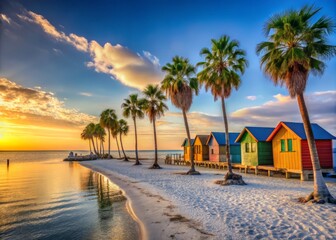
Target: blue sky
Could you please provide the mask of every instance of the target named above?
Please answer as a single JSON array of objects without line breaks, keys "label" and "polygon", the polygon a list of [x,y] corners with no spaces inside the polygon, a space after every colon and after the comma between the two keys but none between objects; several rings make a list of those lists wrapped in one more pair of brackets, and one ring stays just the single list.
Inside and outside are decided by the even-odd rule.
[{"label": "blue sky", "polygon": [[[121,115],[120,106],[123,100],[131,93],[136,92],[147,82],[157,82],[162,75],[158,70],[176,55],[189,58],[193,65],[202,60],[199,54],[201,48],[210,46],[210,39],[226,34],[240,42],[242,48],[246,50],[249,66],[242,78],[242,84],[239,91],[233,93],[226,103],[232,119],[240,117],[232,126],[233,130],[238,131],[245,125],[272,124],[281,120],[300,120],[295,104],[286,112],[284,106],[281,111],[269,112],[274,118],[267,122],[261,120],[273,106],[272,110],[290,102],[286,88],[276,87],[260,70],[259,59],[255,52],[256,45],[265,39],[262,30],[264,22],[272,15],[292,8],[297,9],[306,4],[314,4],[322,9],[319,16],[326,15],[335,18],[336,2],[331,0],[319,1],[167,1],[14,1],[5,0],[0,9],[2,15],[0,55],[0,76],[17,84],[22,88],[31,88],[39,91],[50,92],[62,104],[61,108],[70,109],[87,115],[85,119],[96,117],[106,108],[115,108]],[[316,109],[328,99],[326,104],[327,114],[323,115],[318,110],[312,118],[333,133],[336,134],[335,123],[330,119],[336,116],[335,96],[336,88],[336,58],[327,61],[327,68],[323,76],[309,78],[306,94],[312,101],[310,109]],[[199,96],[195,97],[191,110],[191,127],[194,134],[212,129],[202,127],[214,122],[212,130],[223,130],[221,126],[221,109],[219,103],[214,103],[211,95],[202,90]],[[170,111],[161,122],[163,130],[176,129],[183,129],[178,109],[169,104]],[[84,39],[83,45],[71,38],[71,34]],[[141,124],[145,132],[151,130],[144,119]],[[257,120],[244,122],[243,119],[255,115]],[[336,34],[328,38],[332,44],[336,45]],[[50,24],[42,28],[46,21]],[[51,25],[55,31],[49,32]],[[98,55],[103,52],[104,58]],[[105,65],[112,63],[113,67]]]}]

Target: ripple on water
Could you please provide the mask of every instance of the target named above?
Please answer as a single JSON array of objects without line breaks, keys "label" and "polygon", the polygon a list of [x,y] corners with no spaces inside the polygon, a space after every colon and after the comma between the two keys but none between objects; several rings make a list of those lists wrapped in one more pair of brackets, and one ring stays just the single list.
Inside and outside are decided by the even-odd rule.
[{"label": "ripple on water", "polygon": [[30,239],[34,238],[53,239],[138,239],[137,224],[128,213],[125,206],[125,200],[119,187],[100,174],[93,172],[77,164],[61,162],[61,158],[57,161],[53,160],[50,164],[42,164],[43,160],[16,164],[12,160],[9,168],[0,161],[0,239]]}]

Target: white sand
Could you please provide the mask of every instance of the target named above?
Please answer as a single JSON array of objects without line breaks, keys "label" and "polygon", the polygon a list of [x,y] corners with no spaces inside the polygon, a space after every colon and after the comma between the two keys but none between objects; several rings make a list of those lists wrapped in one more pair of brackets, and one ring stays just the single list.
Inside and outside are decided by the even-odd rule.
[{"label": "white sand", "polygon": [[[133,162],[125,162],[118,160],[100,160],[91,162],[82,162],[81,164],[104,174],[125,191],[131,202],[134,212],[143,224],[142,231],[146,239],[281,239],[336,239],[336,206],[331,204],[302,204],[297,202],[297,198],[309,194],[313,188],[312,182],[302,182],[296,179],[272,178],[264,176],[256,176],[252,174],[242,174],[247,186],[221,186],[214,184],[215,180],[222,179],[225,171],[202,168],[197,169],[203,174],[199,176],[189,176],[178,174],[188,170],[187,166],[175,166],[160,164],[165,169],[157,170],[149,170],[152,161],[142,161],[143,166],[133,166]],[[335,198],[336,195],[336,183],[327,183],[328,187]]]}]

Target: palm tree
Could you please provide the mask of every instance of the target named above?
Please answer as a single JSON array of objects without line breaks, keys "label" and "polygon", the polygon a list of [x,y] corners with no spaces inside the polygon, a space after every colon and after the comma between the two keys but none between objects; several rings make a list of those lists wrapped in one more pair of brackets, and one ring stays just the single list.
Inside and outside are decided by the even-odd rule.
[{"label": "palm tree", "polygon": [[198,75],[200,83],[204,84],[207,92],[210,89],[215,101],[219,98],[221,99],[221,103],[225,128],[226,148],[226,157],[228,165],[228,172],[225,177],[225,180],[238,178],[236,182],[230,180],[230,184],[243,184],[241,176],[238,176],[232,172],[232,168],[230,155],[229,129],[225,103],[225,98],[229,97],[233,87],[237,90],[241,82],[240,74],[243,74],[248,63],[245,57],[245,51],[239,48],[239,42],[235,40],[231,40],[229,36],[225,35],[218,39],[219,40],[212,39],[212,49],[204,48],[201,50],[200,54],[205,57],[205,61],[197,64],[203,66],[203,70]]},{"label": "palm tree", "polygon": [[[95,124],[94,131],[94,135],[96,139],[97,149],[98,150],[99,148],[99,155],[102,155],[103,146],[104,138],[106,134],[105,129],[98,123],[99,124]],[[98,142],[99,139],[99,144]]]},{"label": "palm tree", "polygon": [[264,28],[265,34],[268,41],[259,43],[256,48],[257,54],[261,54],[261,66],[263,70],[273,81],[275,85],[285,85],[292,99],[296,97],[302,118],[310,152],[314,176],[314,192],[304,199],[299,200],[306,202],[312,200],[319,203],[328,202],[336,203],[336,201],[330,193],[323,178],[314,137],[311,126],[308,112],[304,98],[304,92],[310,72],[314,74],[322,74],[326,66],[323,60],[336,55],[336,46],[329,45],[327,42],[327,36],[335,30],[335,26],[330,18],[324,16],[314,21],[312,20],[321,9],[310,6],[304,6],[300,11],[291,10],[284,13],[276,15],[267,21]]},{"label": "palm tree", "polygon": [[126,136],[129,130],[129,126],[128,126],[126,121],[123,119],[121,119],[117,122],[119,123],[118,126],[119,126],[118,130],[121,146],[124,157],[124,161],[129,161],[125,153],[123,146],[122,139],[122,135],[125,135]]},{"label": "palm tree", "polygon": [[167,105],[163,102],[167,99],[166,98],[163,93],[160,89],[158,85],[153,85],[149,84],[143,91],[143,93],[145,96],[143,107],[144,112],[145,112],[153,126],[154,133],[155,155],[155,159],[153,165],[149,168],[152,169],[159,169],[161,168],[158,163],[157,144],[156,123],[156,119],[164,115],[164,111],[168,109]]},{"label": "palm tree", "polygon": [[108,135],[108,158],[111,158],[110,149],[110,142],[111,130],[114,128],[117,117],[115,111],[116,110],[110,109],[105,109],[100,115],[100,125],[103,127],[107,129]]},{"label": "palm tree", "polygon": [[138,157],[138,148],[137,135],[137,131],[136,118],[142,119],[143,117],[144,119],[144,113],[142,109],[143,107],[143,101],[139,100],[138,98],[138,94],[131,94],[128,99],[124,99],[124,102],[121,107],[123,108],[123,116],[127,118],[131,116],[134,124],[135,136],[135,149],[136,161],[135,165],[141,165],[141,164]]},{"label": "palm tree", "polygon": [[96,155],[97,154],[98,156],[98,152],[96,148],[94,139],[95,133],[95,124],[93,123],[91,123],[86,126],[86,130],[88,137],[91,141],[93,148],[93,149]]},{"label": "palm tree", "polygon": [[191,140],[189,127],[187,117],[187,113],[191,106],[193,99],[193,92],[197,95],[199,90],[197,78],[196,79],[195,74],[196,70],[194,66],[190,64],[188,59],[176,56],[172,59],[172,63],[168,63],[161,68],[166,74],[161,84],[161,89],[165,91],[168,98],[170,98],[173,105],[182,110],[184,121],[186,131],[190,148],[190,154],[191,167],[187,174],[193,175],[200,174],[199,172],[195,170],[193,148],[191,145]]},{"label": "palm tree", "polygon": [[86,126],[83,130],[81,134],[81,139],[85,140],[89,140],[89,145],[90,153],[92,152],[91,147],[90,136],[88,131],[88,127]]},{"label": "palm tree", "polygon": [[121,155],[118,141],[119,129],[119,121],[117,118],[114,125],[114,128],[112,129],[111,130],[112,137],[115,138],[118,151],[119,158],[121,158]]}]

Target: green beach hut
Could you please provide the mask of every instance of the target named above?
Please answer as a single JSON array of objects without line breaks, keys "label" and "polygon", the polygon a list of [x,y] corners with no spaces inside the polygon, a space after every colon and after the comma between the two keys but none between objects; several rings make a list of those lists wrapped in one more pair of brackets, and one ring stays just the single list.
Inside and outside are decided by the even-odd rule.
[{"label": "green beach hut", "polygon": [[265,141],[275,128],[259,127],[245,127],[239,135],[236,140],[236,142],[241,144],[241,153],[242,165],[250,166],[269,165],[273,165],[272,143]]}]

